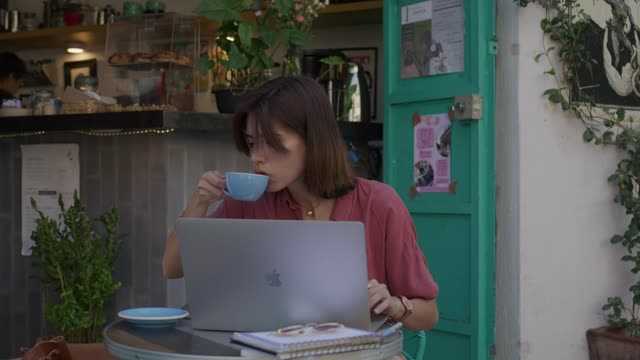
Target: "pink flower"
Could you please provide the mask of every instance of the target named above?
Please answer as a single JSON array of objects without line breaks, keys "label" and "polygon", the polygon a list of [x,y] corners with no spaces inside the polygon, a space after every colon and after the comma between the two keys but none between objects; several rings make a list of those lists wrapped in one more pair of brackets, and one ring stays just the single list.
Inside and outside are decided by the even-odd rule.
[{"label": "pink flower", "polygon": [[301,3],[297,3],[297,1],[294,5],[294,7],[295,11],[299,11],[302,7],[302,4]]},{"label": "pink flower", "polygon": [[305,19],[303,15],[301,14],[297,14],[296,17],[296,21],[300,23],[304,22]]}]

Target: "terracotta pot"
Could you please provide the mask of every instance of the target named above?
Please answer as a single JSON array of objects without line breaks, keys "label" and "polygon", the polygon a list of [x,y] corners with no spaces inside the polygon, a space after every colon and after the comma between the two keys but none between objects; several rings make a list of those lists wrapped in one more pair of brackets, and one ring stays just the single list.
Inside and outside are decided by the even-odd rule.
[{"label": "terracotta pot", "polygon": [[590,329],[586,332],[590,360],[640,360],[640,338],[633,338],[628,336],[625,329],[608,326],[594,329]]},{"label": "terracotta pot", "polygon": [[71,360],[72,356],[63,336],[56,336],[54,337],[50,337],[39,339],[33,347],[29,349],[24,349],[24,353],[22,355],[22,360]]},{"label": "terracotta pot", "polygon": [[68,344],[68,347],[71,354],[71,358],[74,360],[80,359],[101,360],[118,360],[108,353],[103,343],[92,343],[90,344]]}]

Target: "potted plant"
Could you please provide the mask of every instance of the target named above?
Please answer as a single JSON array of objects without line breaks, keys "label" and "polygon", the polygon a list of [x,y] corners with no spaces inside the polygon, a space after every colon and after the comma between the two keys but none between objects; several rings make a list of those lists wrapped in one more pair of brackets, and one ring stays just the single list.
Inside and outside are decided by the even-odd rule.
[{"label": "potted plant", "polygon": [[[624,262],[632,264],[631,272],[636,276],[635,283],[630,286],[631,299],[628,307],[620,297],[609,297],[602,310],[609,311],[608,320],[610,326],[587,330],[587,336],[590,356],[591,360],[640,359],[640,279],[637,275],[640,271],[640,198],[637,191],[640,180],[640,168],[638,139],[629,137],[624,132],[621,138],[618,134],[617,145],[626,149],[631,158],[622,160],[618,165],[616,171],[609,178],[619,189],[614,201],[622,205],[631,219],[628,227],[624,234],[614,235],[610,240],[612,244],[621,244],[626,250],[627,254],[620,259]],[[633,130],[634,136],[638,135],[637,130]]]},{"label": "potted plant", "polygon": [[199,65],[201,71],[212,69],[214,73],[214,79],[221,79],[222,83],[214,84],[213,91],[216,95],[219,109],[225,103],[218,98],[227,95],[240,95],[260,85],[274,75],[269,73],[274,67],[274,55],[280,52],[284,53],[280,73],[284,75],[299,74],[300,69],[299,64],[302,49],[309,43],[312,22],[318,15],[318,10],[325,6],[324,1],[314,0],[235,0],[200,0],[194,12],[205,16],[220,25],[216,31],[216,41],[211,58],[201,57]]},{"label": "potted plant", "polygon": [[[32,207],[38,212],[39,217],[36,221],[36,227],[31,236],[35,244],[32,248],[33,264],[41,270],[39,276],[42,283],[45,301],[43,312],[46,319],[52,327],[52,334],[64,336],[68,343],[95,343],[100,341],[102,329],[107,319],[105,306],[122,284],[112,278],[115,261],[118,255],[123,236],[117,233],[118,213],[115,208],[104,213],[97,220],[105,227],[102,235],[93,230],[93,222],[87,214],[78,197],[74,191],[73,204],[66,208],[60,195],[59,202],[61,213],[58,220],[47,217],[37,206],[35,200],[31,200]],[[97,351],[106,355],[103,345],[98,343]]]}]

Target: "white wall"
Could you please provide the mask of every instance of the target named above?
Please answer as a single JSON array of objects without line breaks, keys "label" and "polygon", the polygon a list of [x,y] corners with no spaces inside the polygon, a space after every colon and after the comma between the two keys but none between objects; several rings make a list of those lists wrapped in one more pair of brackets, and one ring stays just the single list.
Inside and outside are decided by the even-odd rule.
[{"label": "white wall", "polygon": [[[513,189],[509,179],[518,173],[519,195],[500,188],[499,196],[517,196],[499,201],[498,224],[516,220],[518,225],[500,227],[513,239],[498,238],[498,256],[515,256],[502,248],[506,241],[518,243],[508,246],[519,251],[519,272],[517,281],[502,274],[497,279],[505,279],[507,285],[518,283],[519,292],[497,301],[498,305],[511,306],[515,301],[519,308],[519,320],[499,320],[497,325],[517,325],[520,334],[516,345],[503,329],[498,331],[504,342],[500,359],[587,359],[585,330],[605,324],[605,317],[600,309],[608,296],[626,295],[631,279],[627,268],[619,260],[623,250],[610,244],[609,239],[613,234],[623,232],[627,222],[622,208],[611,201],[616,190],[605,180],[614,170],[620,156],[615,149],[582,143],[582,127],[576,119],[548,102],[542,95],[544,90],[554,86],[552,79],[542,73],[550,67],[542,61],[538,65],[533,60],[542,47],[539,23],[545,12],[535,3],[514,13],[507,1],[499,0],[500,16],[512,16],[517,25],[517,43],[501,43],[502,61],[497,72],[517,70],[517,75],[511,81],[518,84],[516,117],[511,117],[512,104],[497,109],[505,129],[496,129],[497,137],[513,137],[519,139],[519,145],[514,149],[509,139],[497,139],[497,165],[519,164],[518,168],[500,169],[497,184],[507,181],[506,188]],[[511,20],[503,20],[498,38],[509,38]],[[508,96],[509,80],[502,79],[502,91],[497,97]],[[496,308],[497,319],[513,313],[512,309]],[[518,217],[509,216],[511,201],[516,201]],[[501,153],[517,150],[517,160]],[[499,263],[514,263],[515,259],[501,259]],[[520,55],[514,57],[503,53],[511,51]]]},{"label": "white wall", "polygon": [[496,59],[496,88],[495,151],[496,205],[496,280],[495,328],[496,359],[519,359],[520,321],[519,315],[520,253],[519,247],[520,215],[518,211],[520,205],[520,183],[519,178],[520,162],[518,110],[518,34],[517,9],[512,0],[497,0],[496,5],[497,13],[496,28],[500,50]]}]

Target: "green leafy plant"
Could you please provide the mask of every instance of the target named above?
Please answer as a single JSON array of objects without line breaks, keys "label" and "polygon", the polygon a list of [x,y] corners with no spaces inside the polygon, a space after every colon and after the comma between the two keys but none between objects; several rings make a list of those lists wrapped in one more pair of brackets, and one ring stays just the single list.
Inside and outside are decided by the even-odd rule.
[{"label": "green leafy plant", "polygon": [[102,214],[97,220],[104,226],[104,234],[100,235],[92,230],[93,221],[88,216],[78,197],[74,191],[73,204],[66,209],[60,194],[59,203],[61,213],[58,221],[46,216],[37,207],[35,200],[31,198],[31,205],[38,214],[37,225],[31,236],[35,244],[32,248],[32,255],[34,259],[34,265],[41,269],[41,279],[46,298],[44,313],[55,329],[66,337],[67,341],[85,343],[98,341],[102,328],[106,322],[105,306],[122,284],[113,280],[112,275],[114,263],[118,255],[123,236],[117,233],[118,214],[115,208]]},{"label": "green leafy plant", "polygon": [[300,70],[298,63],[301,52],[310,39],[310,29],[319,9],[325,6],[320,0],[269,0],[265,2],[250,0],[200,0],[195,10],[196,13],[207,17],[220,25],[216,32],[216,42],[211,59],[205,54],[200,60],[200,70],[205,71],[211,68],[214,72],[214,78],[224,78],[228,86],[242,92],[260,85],[267,79],[265,72],[274,67],[273,56],[278,51],[284,51],[283,74],[298,74]]},{"label": "green leafy plant", "polygon": [[[582,137],[585,141],[600,145],[613,145],[621,150],[622,157],[615,171],[608,179],[618,189],[613,201],[624,207],[630,219],[625,233],[613,235],[610,243],[623,245],[627,253],[620,260],[631,265],[631,272],[636,276],[635,283],[629,288],[632,298],[630,307],[626,306],[620,297],[610,297],[602,309],[609,312],[608,320],[611,325],[626,328],[629,335],[640,338],[640,258],[640,133],[635,126],[636,120],[621,107],[617,108],[598,106],[593,97],[582,93],[580,102],[572,98],[572,91],[578,88],[578,71],[591,72],[593,65],[602,65],[597,63],[584,45],[584,34],[592,24],[590,17],[581,9],[577,0],[520,0],[520,5],[524,7],[531,3],[536,2],[546,10],[546,15],[540,23],[542,31],[547,36],[543,38],[543,51],[536,56],[535,61],[545,60],[551,66],[545,73],[554,78],[557,86],[546,90],[544,94],[550,102],[560,105],[563,111],[572,113],[584,126]],[[627,20],[627,14],[615,10],[614,17],[607,24],[608,31],[615,36],[624,36],[622,26]],[[552,53],[558,55],[561,65],[561,70],[557,72],[551,57]],[[549,39],[556,46],[547,46]]]}]

